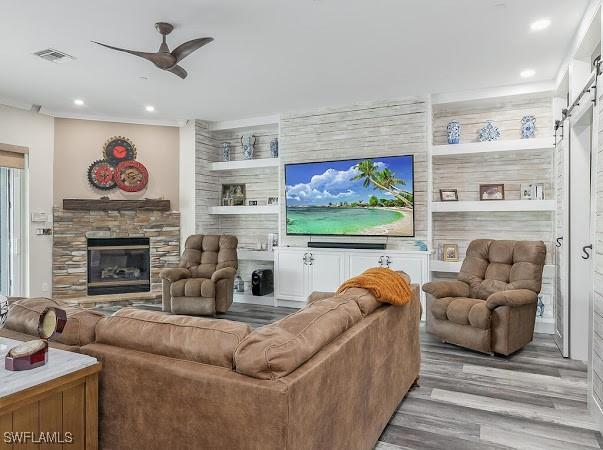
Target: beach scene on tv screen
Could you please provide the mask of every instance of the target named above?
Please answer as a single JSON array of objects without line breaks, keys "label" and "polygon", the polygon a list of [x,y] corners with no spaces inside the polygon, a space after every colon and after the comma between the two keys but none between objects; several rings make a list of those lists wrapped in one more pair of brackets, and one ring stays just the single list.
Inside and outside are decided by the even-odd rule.
[{"label": "beach scene on tv screen", "polygon": [[413,158],[409,155],[298,164],[285,165],[286,196],[287,234],[338,235],[405,236],[414,236],[414,223]]}]

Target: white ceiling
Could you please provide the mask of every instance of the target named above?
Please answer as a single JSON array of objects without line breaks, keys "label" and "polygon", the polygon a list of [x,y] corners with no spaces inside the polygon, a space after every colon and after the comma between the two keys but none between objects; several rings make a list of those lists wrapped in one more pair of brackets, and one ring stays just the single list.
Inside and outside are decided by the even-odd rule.
[{"label": "white ceiling", "polygon": [[[448,92],[522,83],[519,71],[532,67],[537,75],[529,81],[547,81],[555,78],[589,0],[161,0],[109,0],[97,1],[67,0],[23,0],[0,2],[0,98],[43,105],[43,110],[56,114],[140,120],[175,121],[190,118],[230,120],[323,106],[436,92]],[[95,40],[135,50],[157,51],[161,38],[154,28],[155,21],[170,21],[177,27],[167,39],[171,49],[188,39],[211,36],[216,40],[180,63],[190,73],[185,81],[136,57],[103,48],[89,42]],[[51,47],[75,56],[76,60],[57,65],[37,58],[31,53]],[[530,32],[530,22],[542,18],[551,18],[551,28],[539,33]],[[85,107],[74,107],[74,98],[85,99]],[[144,105],[155,105],[155,113],[145,112]]]}]

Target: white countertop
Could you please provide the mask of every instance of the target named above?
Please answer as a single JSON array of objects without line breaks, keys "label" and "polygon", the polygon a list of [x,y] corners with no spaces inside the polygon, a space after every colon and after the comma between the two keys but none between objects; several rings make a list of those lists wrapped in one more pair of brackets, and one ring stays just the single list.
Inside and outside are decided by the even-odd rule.
[{"label": "white countertop", "polygon": [[8,351],[13,347],[22,343],[21,341],[0,337],[0,398],[8,396],[29,388],[49,381],[93,365],[97,362],[96,358],[76,353],[50,348],[49,351],[47,364],[34,369],[23,371],[9,371],[5,369],[5,363],[4,359]]}]

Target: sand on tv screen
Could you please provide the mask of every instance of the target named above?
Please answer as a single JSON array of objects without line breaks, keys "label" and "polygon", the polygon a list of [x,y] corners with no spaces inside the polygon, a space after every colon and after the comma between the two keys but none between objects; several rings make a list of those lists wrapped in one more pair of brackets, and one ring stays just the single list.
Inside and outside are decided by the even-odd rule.
[{"label": "sand on tv screen", "polygon": [[285,164],[286,204],[286,234],[297,235],[311,235],[388,236],[409,237],[414,236],[414,202],[413,155],[408,155],[295,164]]}]

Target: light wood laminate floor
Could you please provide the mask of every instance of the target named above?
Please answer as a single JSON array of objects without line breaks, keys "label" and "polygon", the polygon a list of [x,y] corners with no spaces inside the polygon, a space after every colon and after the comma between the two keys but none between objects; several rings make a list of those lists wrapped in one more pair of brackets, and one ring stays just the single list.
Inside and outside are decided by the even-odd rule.
[{"label": "light wood laminate floor", "polygon": [[[380,438],[375,448],[379,450],[417,449],[425,450],[436,449],[454,450],[475,449],[528,449],[565,450],[601,448],[602,439],[587,409],[587,370],[583,363],[562,358],[550,335],[537,335],[532,343],[511,357],[491,357],[440,342],[422,331],[422,362],[420,387],[413,389],[401,403]],[[249,323],[253,328],[270,323],[296,310],[255,305],[233,304],[229,313],[220,317]],[[96,308],[110,313],[122,307],[117,305]],[[160,309],[160,305],[133,305],[145,309]]]}]

